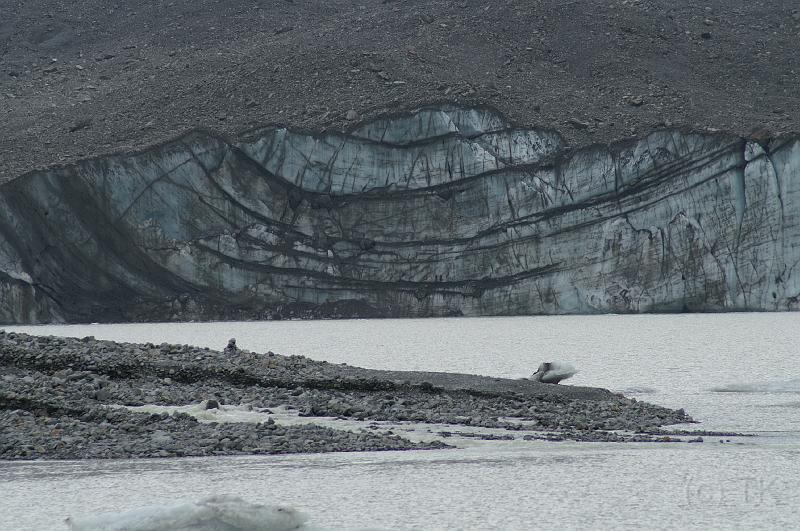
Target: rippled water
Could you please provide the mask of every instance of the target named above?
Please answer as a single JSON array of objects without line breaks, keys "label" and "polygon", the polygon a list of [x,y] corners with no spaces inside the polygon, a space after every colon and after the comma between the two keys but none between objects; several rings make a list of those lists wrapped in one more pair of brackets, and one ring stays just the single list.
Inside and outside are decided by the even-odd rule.
[{"label": "rippled water", "polygon": [[315,525],[431,529],[630,528],[791,528],[800,526],[800,364],[796,361],[800,314],[727,314],[723,315],[679,315],[229,323],[212,323],[12,327],[29,333],[83,336],[129,341],[188,343],[222,349],[230,336],[244,349],[294,354],[374,368],[455,371],[510,377],[528,376],[542,360],[568,361],[582,371],[568,383],[607,387],[650,402],[684,408],[700,422],[699,429],[744,431],[758,435],[719,443],[720,437],[707,437],[704,444],[630,444],[514,442],[473,442],[451,451],[367,453],[266,457],[74,462],[0,463],[0,487],[5,493],[0,514],[0,529],[58,529],[62,517],[199,497],[214,493],[236,493],[254,501],[289,504],[309,513]]}]

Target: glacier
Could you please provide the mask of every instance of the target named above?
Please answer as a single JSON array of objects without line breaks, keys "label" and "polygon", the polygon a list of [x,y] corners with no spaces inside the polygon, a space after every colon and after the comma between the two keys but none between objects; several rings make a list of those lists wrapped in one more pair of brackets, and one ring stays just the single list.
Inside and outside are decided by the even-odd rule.
[{"label": "glacier", "polygon": [[797,310],[800,299],[800,279],[795,267],[800,261],[800,134],[755,139],[717,132],[668,129],[609,144],[570,148],[556,131],[516,125],[491,108],[438,105],[386,116],[343,132],[303,131],[281,126],[261,128],[232,139],[201,129],[135,153],[123,153],[28,173],[0,186],[0,323],[160,321],[206,319],[269,319],[310,317],[390,317]]}]

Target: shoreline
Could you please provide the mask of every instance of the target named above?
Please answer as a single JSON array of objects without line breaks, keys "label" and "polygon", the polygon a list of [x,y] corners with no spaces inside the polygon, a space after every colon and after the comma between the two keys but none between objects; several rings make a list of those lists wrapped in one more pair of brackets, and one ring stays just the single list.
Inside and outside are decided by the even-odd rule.
[{"label": "shoreline", "polygon": [[[304,357],[250,352],[231,345],[223,351],[185,345],[121,343],[85,338],[44,337],[0,331],[0,460],[126,458],[243,455],[450,448],[446,441],[464,427],[518,431],[534,429],[540,432],[524,439],[627,442],[652,441],[680,441],[661,427],[693,421],[686,413],[637,401],[600,389],[453,373],[375,370],[310,360]],[[443,424],[452,427],[431,441],[412,441],[393,432],[365,428],[352,431],[313,424],[315,417],[368,422]],[[145,413],[115,406],[185,406],[201,404],[215,412],[234,407],[263,414],[263,422],[216,422],[183,412]],[[277,407],[308,419],[308,424],[284,424],[273,412]],[[479,433],[468,436],[492,440],[496,435]]]}]

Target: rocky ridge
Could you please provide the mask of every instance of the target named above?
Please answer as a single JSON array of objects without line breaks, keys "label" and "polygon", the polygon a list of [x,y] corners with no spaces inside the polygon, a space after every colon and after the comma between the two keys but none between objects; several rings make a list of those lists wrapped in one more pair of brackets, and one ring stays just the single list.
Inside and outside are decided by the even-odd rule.
[{"label": "rocky ridge", "polygon": [[471,106],[491,104],[520,125],[559,129],[574,148],[644,135],[656,128],[674,126],[717,129],[745,136],[754,128],[773,131],[800,131],[799,57],[795,50],[800,26],[800,10],[795,2],[652,0],[582,0],[578,3],[550,0],[487,2],[483,0],[415,0],[302,2],[281,0],[185,0],[137,2],[32,0],[2,2],[0,17],[0,182],[57,164],[148,147],[198,127],[212,128],[228,139],[262,124],[281,123],[309,129],[346,131],[356,120],[448,100]]},{"label": "rocky ridge", "polygon": [[[311,425],[282,425],[271,418],[261,423],[203,423],[185,413],[148,414],[119,408],[123,406],[204,404],[212,409],[228,403],[267,412],[280,407],[298,411],[301,416],[351,418],[356,420],[431,423],[473,427],[540,430],[539,438],[556,439],[623,441],[671,440],[665,431],[658,431],[659,426],[692,421],[685,413],[631,400],[601,389],[543,384],[527,380],[510,380],[458,374],[378,371],[314,361],[303,357],[253,353],[231,347],[222,352],[182,345],[124,344],[98,340],[46,337],[0,332],[0,459],[54,458],[59,459],[151,457],[445,448],[444,442],[414,443],[388,432],[365,429],[356,432]],[[610,430],[629,430],[627,436]],[[492,439],[492,435],[472,435]]]}]

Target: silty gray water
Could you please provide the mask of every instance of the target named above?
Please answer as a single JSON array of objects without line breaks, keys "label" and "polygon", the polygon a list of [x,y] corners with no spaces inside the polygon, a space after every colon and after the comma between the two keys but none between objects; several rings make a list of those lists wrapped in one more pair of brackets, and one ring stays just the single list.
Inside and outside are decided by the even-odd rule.
[{"label": "silty gray water", "polygon": [[731,528],[787,528],[800,522],[800,436],[800,398],[794,348],[797,314],[729,314],[725,315],[687,315],[234,323],[37,327],[26,332],[88,335],[116,340],[191,343],[221,348],[232,335],[243,348],[275,351],[376,368],[457,371],[511,377],[528,376],[542,360],[570,361],[581,371],[569,383],[607,387],[661,405],[684,408],[702,423],[695,428],[756,432],[760,436],[720,443],[717,437],[695,445],[648,444],[644,445],[477,441],[459,450],[424,452],[182,460],[0,464],[6,497],[0,528],[57,528],[62,517],[227,492],[241,494],[255,501],[285,503],[306,510],[319,525],[433,529],[487,528],[511,529],[588,527]]}]

